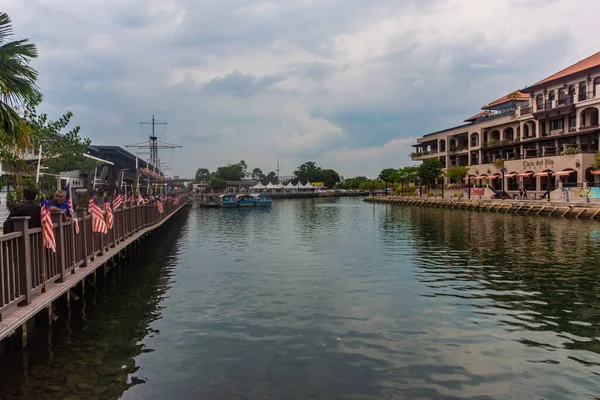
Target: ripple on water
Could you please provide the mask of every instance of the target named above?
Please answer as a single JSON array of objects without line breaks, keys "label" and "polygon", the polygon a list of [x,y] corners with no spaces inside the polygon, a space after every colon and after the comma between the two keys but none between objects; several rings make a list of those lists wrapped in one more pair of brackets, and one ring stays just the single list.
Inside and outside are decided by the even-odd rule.
[{"label": "ripple on water", "polygon": [[83,320],[73,308],[69,333],[60,327],[67,321],[61,315],[52,333],[52,348],[43,334],[30,360],[26,378],[3,365],[0,391],[16,398],[165,398],[328,398],[560,399],[591,398],[598,393],[600,338],[598,327],[600,311],[599,254],[596,224],[588,222],[367,204],[357,199],[278,200],[270,210],[220,210],[192,209],[181,223],[148,251],[149,263],[126,270],[137,279],[109,287],[105,295],[99,292],[95,306],[89,301]]}]

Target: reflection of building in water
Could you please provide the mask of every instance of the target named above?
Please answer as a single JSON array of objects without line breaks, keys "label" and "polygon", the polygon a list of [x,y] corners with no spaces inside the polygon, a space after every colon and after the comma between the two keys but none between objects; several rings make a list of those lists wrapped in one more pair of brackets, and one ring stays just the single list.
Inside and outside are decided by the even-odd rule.
[{"label": "reflection of building in water", "polygon": [[[445,167],[468,166],[472,185],[488,185],[496,189],[502,188],[503,171],[506,190],[516,193],[521,187],[531,191],[544,191],[548,189],[550,176],[550,188],[567,187],[600,186],[600,176],[593,173],[593,165],[599,148],[600,74],[600,52],[525,88],[502,97],[482,107],[483,111],[465,120],[466,124],[425,135],[419,139],[411,156],[414,161],[438,157]],[[447,183],[452,183],[449,178],[444,178]]]},{"label": "reflection of building in water", "polygon": [[[597,283],[597,267],[600,256],[600,247],[597,241],[592,239],[590,230],[595,230],[595,224],[584,221],[501,215],[473,212],[452,212],[415,207],[411,207],[411,227],[416,253],[412,261],[418,269],[417,278],[435,291],[435,296],[448,296],[465,299],[494,300],[494,304],[478,305],[483,309],[491,308],[495,317],[502,309],[503,323],[519,329],[542,331],[565,332],[587,338],[597,337],[599,333],[592,322],[600,312],[600,287]],[[600,349],[596,344],[595,350],[584,342],[569,343],[570,348],[591,350],[597,354]]]}]

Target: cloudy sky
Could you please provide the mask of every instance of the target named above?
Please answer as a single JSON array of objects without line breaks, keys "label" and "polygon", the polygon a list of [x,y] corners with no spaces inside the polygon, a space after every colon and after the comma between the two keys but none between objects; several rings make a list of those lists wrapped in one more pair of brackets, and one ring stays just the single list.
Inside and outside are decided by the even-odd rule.
[{"label": "cloudy sky", "polygon": [[45,97],[42,110],[55,117],[71,109],[75,122],[94,143],[123,145],[147,139],[148,130],[142,132],[139,123],[153,116],[168,123],[166,131],[159,134],[159,139],[184,145],[183,149],[162,153],[178,175],[191,176],[198,167],[214,168],[244,158],[250,166],[273,171],[279,158],[283,175],[291,174],[299,163],[312,160],[345,176],[376,175],[382,168],[409,165],[410,144],[422,134],[456,125],[492,100],[534,82],[600,50],[600,1],[592,0],[110,0],[4,0],[1,8],[11,16],[17,37],[29,37],[38,47],[40,57],[35,63]]}]

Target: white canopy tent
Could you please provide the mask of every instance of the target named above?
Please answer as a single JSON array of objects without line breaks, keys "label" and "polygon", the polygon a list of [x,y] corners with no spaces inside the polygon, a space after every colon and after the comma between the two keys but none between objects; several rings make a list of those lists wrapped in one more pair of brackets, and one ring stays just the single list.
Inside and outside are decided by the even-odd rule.
[{"label": "white canopy tent", "polygon": [[314,187],[311,182],[307,182],[304,184],[299,186],[300,189],[306,189],[310,190],[314,189]]},{"label": "white canopy tent", "polygon": [[251,189],[257,191],[265,190],[266,188],[266,186],[259,182],[259,183],[252,187]]}]

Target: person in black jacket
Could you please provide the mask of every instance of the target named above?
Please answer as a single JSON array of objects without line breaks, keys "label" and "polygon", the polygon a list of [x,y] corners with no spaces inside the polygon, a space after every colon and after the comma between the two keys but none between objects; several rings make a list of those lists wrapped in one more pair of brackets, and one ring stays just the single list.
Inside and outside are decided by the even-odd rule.
[{"label": "person in black jacket", "polygon": [[11,233],[14,231],[12,217],[23,216],[30,216],[29,224],[29,228],[36,228],[41,226],[41,208],[35,201],[37,194],[36,188],[24,188],[23,193],[24,201],[15,205],[11,210],[9,215],[3,226],[4,234]]}]

